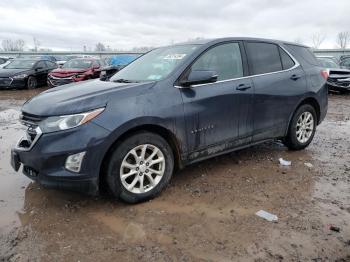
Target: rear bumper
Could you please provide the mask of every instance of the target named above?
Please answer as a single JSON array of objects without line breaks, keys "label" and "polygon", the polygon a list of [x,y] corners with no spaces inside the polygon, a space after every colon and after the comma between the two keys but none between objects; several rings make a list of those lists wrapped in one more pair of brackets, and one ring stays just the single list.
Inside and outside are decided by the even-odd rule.
[{"label": "rear bumper", "polygon": [[[52,188],[56,188],[77,191],[95,196],[99,190],[99,178],[100,168],[103,158],[105,150],[103,143],[111,132],[91,122],[80,127],[65,131],[56,132],[47,134],[42,134],[33,147],[29,150],[25,150],[18,145],[12,149],[11,156],[11,163],[15,170],[22,165],[24,174],[31,179],[38,182],[43,185]],[[80,152],[86,152],[81,165],[81,170],[77,173],[70,171],[65,168],[65,163],[68,156],[75,154]]]}]

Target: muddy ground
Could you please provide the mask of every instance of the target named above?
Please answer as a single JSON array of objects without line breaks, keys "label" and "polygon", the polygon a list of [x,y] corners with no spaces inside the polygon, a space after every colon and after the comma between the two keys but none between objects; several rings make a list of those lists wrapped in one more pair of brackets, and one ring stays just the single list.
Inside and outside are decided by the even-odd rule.
[{"label": "muddy ground", "polygon": [[[283,261],[350,261],[350,96],[330,95],[329,113],[325,121],[319,126],[313,143],[307,150],[296,152],[289,151],[277,142],[264,144],[192,165],[174,176],[170,186],[156,199],[142,204],[130,205],[115,201],[107,196],[93,198],[73,193],[46,189],[10,169],[9,161],[10,148],[21,135],[22,128],[16,119],[18,111],[25,100],[41,90],[29,91],[0,91],[0,261]],[[254,214],[262,209],[277,215],[278,223],[268,222]],[[277,160],[281,157],[292,161],[292,167],[281,167]],[[339,228],[340,232],[330,230],[331,225]],[[307,167],[304,163],[311,163],[314,167]]]}]

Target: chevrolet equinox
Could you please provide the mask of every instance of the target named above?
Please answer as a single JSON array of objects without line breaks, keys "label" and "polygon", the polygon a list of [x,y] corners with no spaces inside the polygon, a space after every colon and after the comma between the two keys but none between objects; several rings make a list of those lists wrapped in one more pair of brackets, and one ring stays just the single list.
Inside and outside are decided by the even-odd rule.
[{"label": "chevrolet equinox", "polygon": [[291,150],[301,150],[308,146],[313,139],[317,126],[325,118],[328,102],[326,83],[328,73],[320,65],[310,50],[302,45],[280,41],[250,38],[226,38],[211,40],[204,40],[158,48],[145,54],[118,72],[107,81],[94,80],[57,87],[46,91],[28,100],[22,107],[21,121],[27,127],[26,134],[11,151],[11,163],[16,172],[23,165],[23,173],[30,178],[46,186],[80,191],[91,194],[97,194],[102,185],[106,185],[114,196],[130,203],[134,203],[151,199],[161,192],[169,182],[174,171],[198,161],[270,140],[279,139]]}]

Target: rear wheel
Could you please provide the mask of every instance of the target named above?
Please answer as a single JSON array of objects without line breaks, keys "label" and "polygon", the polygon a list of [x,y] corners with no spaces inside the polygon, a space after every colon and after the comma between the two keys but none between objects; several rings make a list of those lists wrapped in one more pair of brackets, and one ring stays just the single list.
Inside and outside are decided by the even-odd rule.
[{"label": "rear wheel", "polygon": [[145,201],[158,195],[170,181],[173,172],[174,162],[174,158],[171,148],[167,142],[159,135],[147,132],[139,132],[122,141],[116,148],[110,157],[107,170],[107,179],[108,185],[113,195],[129,203],[135,203]]},{"label": "rear wheel", "polygon": [[35,77],[31,76],[29,76],[27,82],[27,88],[30,89],[35,89],[37,86],[37,79]]},{"label": "rear wheel", "polygon": [[292,119],[288,131],[288,136],[284,139],[284,143],[289,149],[294,150],[300,150],[306,148],[311,142],[314,136],[316,130],[317,120],[317,116],[314,107],[308,104],[306,104],[299,107],[296,111]]}]

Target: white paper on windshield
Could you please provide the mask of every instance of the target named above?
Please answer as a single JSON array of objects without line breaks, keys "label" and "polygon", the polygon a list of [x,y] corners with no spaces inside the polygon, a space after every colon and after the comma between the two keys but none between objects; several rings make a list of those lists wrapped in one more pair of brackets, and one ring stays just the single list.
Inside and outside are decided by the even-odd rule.
[{"label": "white paper on windshield", "polygon": [[163,59],[170,60],[179,60],[183,59],[186,55],[187,54],[170,54],[166,55]]}]

